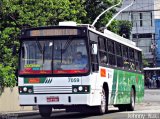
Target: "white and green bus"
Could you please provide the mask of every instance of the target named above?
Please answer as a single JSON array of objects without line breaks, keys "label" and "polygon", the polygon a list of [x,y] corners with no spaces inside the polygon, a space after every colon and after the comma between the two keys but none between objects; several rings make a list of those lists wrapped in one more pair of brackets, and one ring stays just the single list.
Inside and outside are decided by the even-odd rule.
[{"label": "white and green bus", "polygon": [[[57,109],[66,109],[66,111],[86,112],[90,111],[102,114],[106,113],[108,110],[108,105],[112,105],[119,108],[121,110],[134,110],[135,104],[140,102],[143,100],[144,92],[144,78],[142,70],[142,64],[141,49],[135,46],[135,43],[129,40],[119,36],[107,30],[103,34],[88,25],[84,25],[68,24],[62,23],[62,25],[56,26],[51,26],[34,28],[23,30],[21,34],[20,41],[19,70],[18,84],[19,88],[19,95],[20,105],[25,106],[34,106],[38,105],[41,116],[46,117],[51,116],[52,108]],[[81,59],[78,59],[77,53],[80,55]]]}]

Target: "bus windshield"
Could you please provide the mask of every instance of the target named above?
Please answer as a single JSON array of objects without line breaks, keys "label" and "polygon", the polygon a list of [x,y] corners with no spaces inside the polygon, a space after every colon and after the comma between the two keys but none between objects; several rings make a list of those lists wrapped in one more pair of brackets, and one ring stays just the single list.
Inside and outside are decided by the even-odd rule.
[{"label": "bus windshield", "polygon": [[27,40],[23,41],[21,49],[20,66],[20,74],[65,74],[69,74],[86,73],[88,70],[88,56],[86,44],[85,40],[81,38],[75,38],[69,39],[71,38],[65,39],[58,39],[58,38],[53,40],[48,39],[42,40]]}]

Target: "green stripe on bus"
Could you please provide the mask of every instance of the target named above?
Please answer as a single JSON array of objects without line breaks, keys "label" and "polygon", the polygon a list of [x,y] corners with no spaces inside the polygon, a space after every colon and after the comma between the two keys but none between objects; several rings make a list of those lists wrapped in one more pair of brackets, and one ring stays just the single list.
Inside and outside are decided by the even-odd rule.
[{"label": "green stripe on bus", "polygon": [[110,103],[113,104],[126,104],[130,103],[130,93],[133,85],[135,88],[136,98],[136,102],[141,102],[143,100],[144,92],[144,78],[143,74],[138,74],[133,72],[129,72],[120,70],[114,70],[113,77],[112,91],[111,95],[111,99]]}]

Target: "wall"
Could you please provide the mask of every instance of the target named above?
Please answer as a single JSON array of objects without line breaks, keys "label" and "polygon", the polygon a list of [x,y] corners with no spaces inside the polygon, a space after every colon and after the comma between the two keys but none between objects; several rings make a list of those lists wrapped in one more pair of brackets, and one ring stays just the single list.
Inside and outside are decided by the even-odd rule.
[{"label": "wall", "polygon": [[0,96],[0,113],[6,112],[21,111],[29,111],[33,110],[33,107],[31,106],[26,107],[20,106],[19,105],[18,91],[18,87],[13,87],[15,88],[5,88],[4,91]]},{"label": "wall", "polygon": [[156,66],[160,66],[160,19],[156,19],[155,22],[155,27],[156,25],[155,30],[156,32],[155,33],[156,47],[156,58],[157,56],[156,61]]}]

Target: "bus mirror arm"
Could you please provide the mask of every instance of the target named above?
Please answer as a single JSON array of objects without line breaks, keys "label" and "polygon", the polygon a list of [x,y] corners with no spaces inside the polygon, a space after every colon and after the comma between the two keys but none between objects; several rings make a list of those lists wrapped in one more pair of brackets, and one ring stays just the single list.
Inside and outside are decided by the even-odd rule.
[{"label": "bus mirror arm", "polygon": [[99,65],[95,63],[92,63],[92,71],[95,72],[99,71]]}]

